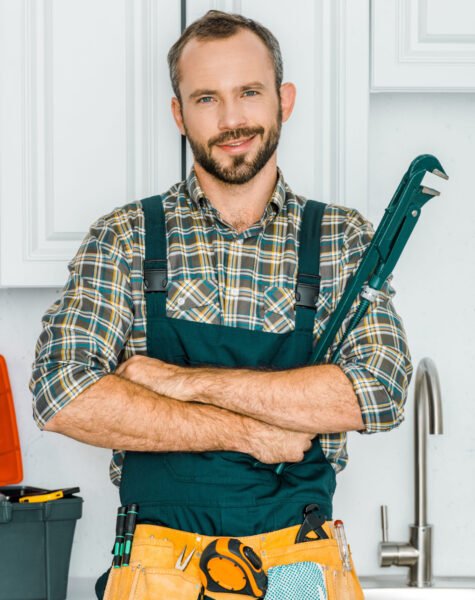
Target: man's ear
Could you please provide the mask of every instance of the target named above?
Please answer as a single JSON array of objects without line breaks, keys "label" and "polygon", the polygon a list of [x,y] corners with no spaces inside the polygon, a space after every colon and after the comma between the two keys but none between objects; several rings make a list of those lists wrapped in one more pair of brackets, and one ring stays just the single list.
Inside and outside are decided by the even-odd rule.
[{"label": "man's ear", "polygon": [[288,120],[292,112],[295,103],[296,93],[296,86],[292,83],[283,83],[280,88],[280,98],[282,110],[282,121],[284,122]]},{"label": "man's ear", "polygon": [[176,124],[182,135],[186,135],[185,130],[183,124],[182,112],[179,100],[174,96],[171,101],[171,108],[174,119]]}]

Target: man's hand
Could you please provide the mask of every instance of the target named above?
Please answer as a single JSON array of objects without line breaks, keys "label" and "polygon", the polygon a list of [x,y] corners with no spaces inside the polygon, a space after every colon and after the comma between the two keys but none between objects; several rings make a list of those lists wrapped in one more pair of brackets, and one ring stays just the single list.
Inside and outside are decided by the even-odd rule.
[{"label": "man's hand", "polygon": [[284,462],[300,462],[304,457],[304,452],[310,449],[312,444],[312,439],[316,436],[312,434],[293,431],[270,425],[261,421],[254,420],[252,424],[249,441],[250,448],[247,452],[263,463],[272,464]]}]

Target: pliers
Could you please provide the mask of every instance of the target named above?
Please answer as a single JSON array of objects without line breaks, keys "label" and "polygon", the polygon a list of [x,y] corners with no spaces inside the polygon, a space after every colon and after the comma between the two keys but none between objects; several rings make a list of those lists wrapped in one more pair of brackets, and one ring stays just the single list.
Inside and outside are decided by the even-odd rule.
[{"label": "pliers", "polygon": [[184,560],[184,558],[186,551],[187,546],[185,545],[175,564],[175,569],[179,570],[184,571],[188,565],[195,551],[195,549],[194,548]]}]

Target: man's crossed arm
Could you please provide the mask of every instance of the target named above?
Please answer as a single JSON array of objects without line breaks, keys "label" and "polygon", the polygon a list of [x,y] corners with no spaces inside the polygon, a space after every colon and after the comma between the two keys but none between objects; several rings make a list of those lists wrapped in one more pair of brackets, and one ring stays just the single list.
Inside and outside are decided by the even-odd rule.
[{"label": "man's crossed arm", "polygon": [[202,367],[181,367],[140,355],[135,355],[118,367],[116,374],[148,388],[156,393],[185,402],[197,402],[222,408],[277,426],[308,433],[333,433],[364,428],[359,404],[351,382],[337,365],[310,366],[288,370],[260,370]]},{"label": "man's crossed arm", "polygon": [[331,365],[316,366],[284,371],[253,371],[245,369],[197,368],[180,367],[142,356],[135,356],[121,365],[114,375],[106,375],[90,386],[58,412],[46,423],[45,428],[95,446],[140,451],[209,451],[228,450],[248,453],[264,463],[299,462],[317,433],[343,431],[364,428],[357,399],[350,382],[338,367]]}]

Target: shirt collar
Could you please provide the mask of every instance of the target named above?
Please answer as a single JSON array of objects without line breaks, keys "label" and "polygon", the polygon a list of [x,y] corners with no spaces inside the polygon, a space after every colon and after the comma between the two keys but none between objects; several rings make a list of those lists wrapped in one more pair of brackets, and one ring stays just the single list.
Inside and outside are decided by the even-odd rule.
[{"label": "shirt collar", "polygon": [[206,203],[208,203],[208,200],[201,188],[197,177],[193,167],[192,167],[186,180],[186,188],[187,194],[190,200],[198,207],[202,207]]},{"label": "shirt collar", "polygon": [[268,203],[274,205],[277,213],[282,209],[285,203],[286,199],[286,189],[287,187],[281,170],[277,167],[277,173],[278,175],[276,185]]},{"label": "shirt collar", "polygon": [[[205,194],[202,190],[193,167],[186,180],[186,188],[187,194],[191,201],[199,208],[210,207],[211,205]],[[276,215],[283,207],[286,200],[286,184],[281,170],[277,167],[277,176],[278,174],[276,185],[267,205],[264,215],[268,214],[270,208],[273,208]]]}]

